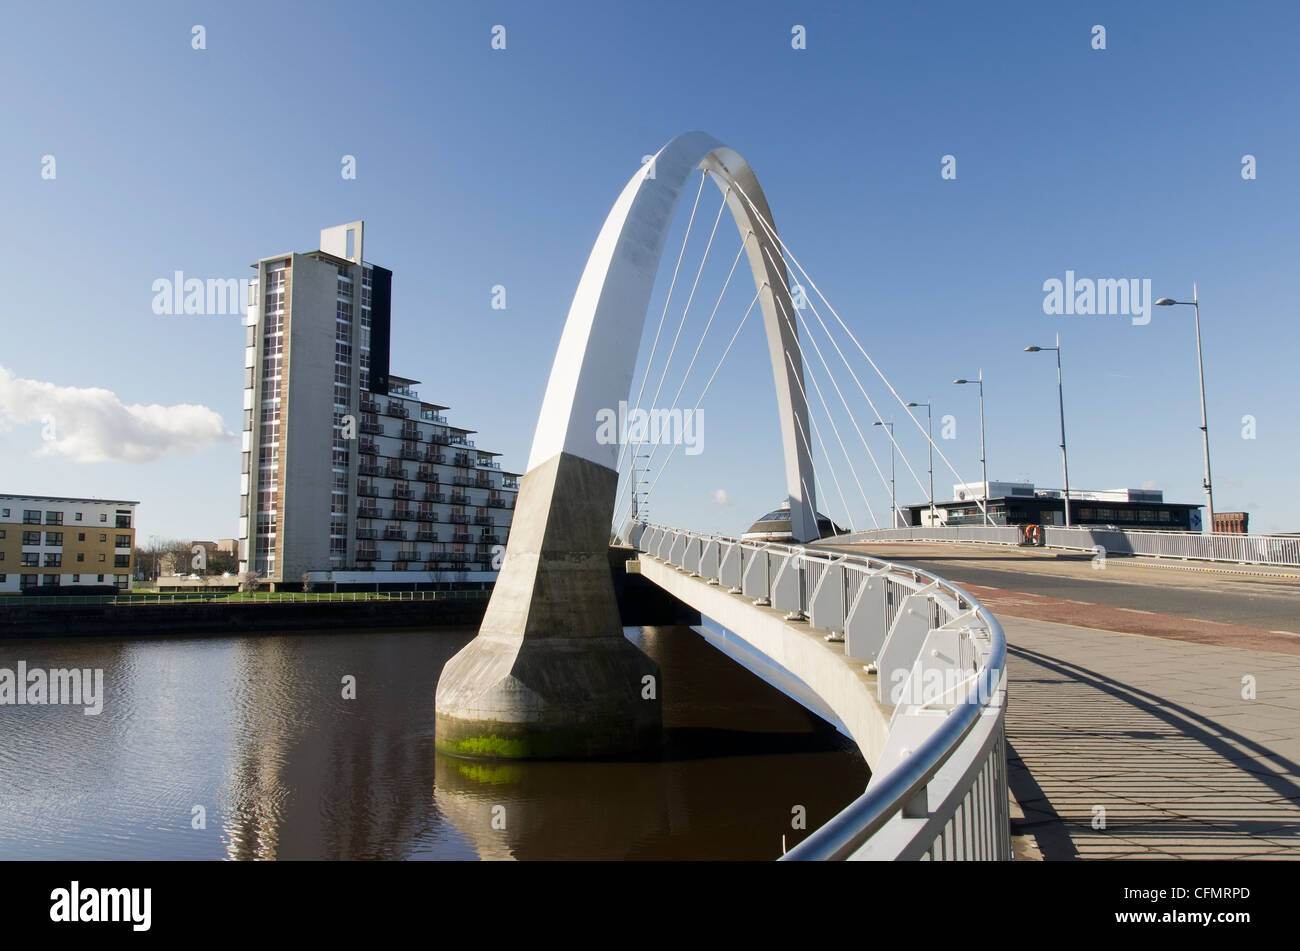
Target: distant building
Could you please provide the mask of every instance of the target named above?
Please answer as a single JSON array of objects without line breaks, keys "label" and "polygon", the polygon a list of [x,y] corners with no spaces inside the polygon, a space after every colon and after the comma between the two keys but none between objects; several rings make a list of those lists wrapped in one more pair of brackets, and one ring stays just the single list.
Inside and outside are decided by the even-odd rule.
[{"label": "distant building", "polygon": [[451,425],[442,413],[447,407],[421,400],[414,380],[389,374],[392,272],[363,260],[363,223],[359,221],[321,231],[319,251],[273,255],[259,260],[250,296],[246,341],[240,523],[240,571],[252,570],[272,582],[299,583],[305,575],[323,583],[492,580],[508,533],[519,477],[501,469],[497,453],[477,448],[469,429]]},{"label": "distant building", "polygon": [[1244,534],[1248,533],[1249,514],[1245,512],[1215,512],[1214,517],[1213,532],[1221,533]]},{"label": "distant building", "polygon": [[[788,498],[776,509],[764,515],[754,523],[749,528],[741,537],[741,541],[758,541],[789,542],[793,540],[791,525],[790,504]],[[817,513],[816,517],[819,530],[819,537],[826,538],[834,535],[843,534],[845,530],[834,523],[825,515]]]},{"label": "distant building", "polygon": [[[986,495],[989,518],[996,525],[1064,525],[1064,493],[1057,489],[1038,489],[1031,483],[990,482],[985,493],[982,482],[953,485],[953,500],[934,502],[935,522],[942,525],[974,525],[985,523],[979,499]],[[1071,525],[1116,525],[1123,528],[1180,531],[1201,531],[1201,506],[1196,504],[1164,502],[1162,490],[1145,489],[1083,490],[1070,488]],[[930,525],[930,503],[907,505],[909,525]]]},{"label": "distant building", "polygon": [[111,587],[121,590],[131,590],[135,533],[134,512],[136,501],[0,494],[0,593],[46,589]]}]

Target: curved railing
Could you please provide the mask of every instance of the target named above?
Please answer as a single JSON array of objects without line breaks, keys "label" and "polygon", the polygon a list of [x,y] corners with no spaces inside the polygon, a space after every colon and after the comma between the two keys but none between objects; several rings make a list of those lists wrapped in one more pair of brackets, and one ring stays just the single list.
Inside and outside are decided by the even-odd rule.
[{"label": "curved railing", "polygon": [[961,588],[930,572],[870,557],[775,543],[741,541],[717,535],[632,523],[623,535],[635,548],[712,584],[719,584],[759,605],[770,606],[844,644],[844,653],[875,674],[878,699],[890,712],[888,734],[865,793],[784,856],[789,860],[879,859],[1007,859],[1011,857],[1005,748],[1006,642],[996,618]]}]

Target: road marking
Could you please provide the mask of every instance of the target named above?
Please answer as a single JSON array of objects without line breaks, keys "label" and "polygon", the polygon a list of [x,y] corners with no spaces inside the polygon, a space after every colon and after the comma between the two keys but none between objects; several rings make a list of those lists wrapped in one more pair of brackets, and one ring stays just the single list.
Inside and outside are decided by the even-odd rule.
[{"label": "road marking", "polygon": [[1119,607],[1118,610],[1126,611],[1131,613],[1152,614],[1157,613],[1151,611],[1139,609],[1135,609],[1124,607]]}]

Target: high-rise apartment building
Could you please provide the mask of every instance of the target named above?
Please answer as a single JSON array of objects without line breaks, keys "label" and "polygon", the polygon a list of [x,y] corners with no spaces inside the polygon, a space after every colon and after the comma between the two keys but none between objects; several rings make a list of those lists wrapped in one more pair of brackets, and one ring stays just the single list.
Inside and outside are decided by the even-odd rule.
[{"label": "high-rise apartment building", "polygon": [[240,564],[272,582],[295,583],[309,573],[314,581],[424,581],[487,580],[495,575],[508,531],[518,485],[518,474],[502,471],[496,453],[477,448],[469,430],[449,424],[442,406],[422,400],[414,388],[419,382],[389,374],[392,271],[364,262],[362,221],[322,230],[319,251],[275,255],[258,260],[250,292],[246,337],[240,526]]},{"label": "high-rise apartment building", "polygon": [[113,587],[119,590],[130,590],[133,567],[135,501],[0,494],[0,593],[43,589]]}]

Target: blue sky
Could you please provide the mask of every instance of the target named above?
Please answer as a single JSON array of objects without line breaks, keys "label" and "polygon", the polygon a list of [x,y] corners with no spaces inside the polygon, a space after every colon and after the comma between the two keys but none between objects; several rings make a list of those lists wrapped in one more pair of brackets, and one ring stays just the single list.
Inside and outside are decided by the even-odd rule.
[{"label": "blue sky", "polygon": [[[258,256],[314,249],[320,228],[364,218],[367,258],[394,270],[394,367],[517,469],[523,468],[563,317],[608,206],[642,159],[680,131],[702,128],[743,153],[759,174],[784,240],[901,392],[956,417],[957,438],[940,444],[967,480],[978,480],[977,393],[950,380],[985,371],[989,478],[1061,482],[1052,356],[1021,353],[1062,333],[1072,486],[1086,488],[1152,485],[1176,501],[1202,500],[1199,408],[1191,308],[1159,308],[1145,327],[1124,318],[1044,315],[1042,282],[1066,276],[1151,279],[1153,295],[1189,299],[1193,280],[1200,288],[1217,509],[1250,511],[1254,531],[1300,531],[1295,372],[1297,291],[1292,288],[1300,196],[1295,168],[1300,70],[1294,52],[1300,13],[1287,4],[720,4],[612,4],[230,4],[30,5],[7,10],[0,45],[5,225],[0,242],[12,281],[1,312],[0,439],[5,490],[139,499],[142,536],[229,537],[237,530],[238,442],[212,438],[212,411],[233,434],[241,428],[241,318],[155,316],[151,283],[178,270],[202,278],[246,277]],[[675,458],[652,500],[655,519],[738,532],[783,495],[773,397],[759,323],[750,323],[705,403],[705,452]],[[153,459],[87,461],[42,439],[41,399],[101,409],[115,400],[13,382],[20,379],[61,388],[102,388],[122,404],[166,406]],[[725,298],[696,374],[709,369],[747,304],[752,291]],[[86,427],[116,425],[121,409],[56,425],[102,447]],[[924,480],[925,442],[903,419],[897,436]],[[859,473],[877,514],[887,511],[888,493],[860,458]],[[663,257],[670,272],[694,190],[690,189]],[[899,502],[924,498],[899,463]],[[740,242],[732,227],[714,251],[728,265]],[[685,338],[692,344],[709,309],[696,303]],[[357,156],[356,180],[340,177],[342,155]],[[507,27],[505,51],[489,48],[494,24]],[[956,180],[940,178],[941,156],[956,156]],[[806,27],[807,49],[791,49],[792,25]],[[192,25],[206,27],[206,50],[191,49]],[[1106,26],[1106,50],[1091,49],[1093,25]],[[495,284],[507,287],[506,310],[490,308]],[[889,450],[879,428],[867,433],[885,463]],[[1245,154],[1256,156],[1257,179],[1242,179]],[[41,178],[44,155],[55,156],[56,178]],[[662,287],[650,307],[649,335],[662,307]],[[1242,438],[1243,416],[1255,417],[1255,439]],[[940,498],[955,480],[936,471]],[[716,189],[700,205],[711,223]]]}]

